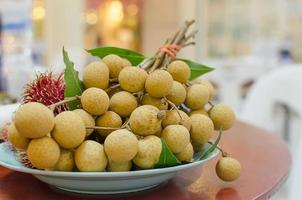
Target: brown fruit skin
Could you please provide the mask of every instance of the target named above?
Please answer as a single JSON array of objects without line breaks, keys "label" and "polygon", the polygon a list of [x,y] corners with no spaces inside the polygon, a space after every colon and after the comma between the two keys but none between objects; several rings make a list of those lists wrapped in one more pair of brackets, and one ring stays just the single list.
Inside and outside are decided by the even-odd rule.
[{"label": "brown fruit skin", "polygon": [[104,90],[93,87],[88,89],[87,89],[82,93],[81,98],[81,102],[83,109],[92,115],[100,115],[104,113],[108,110],[109,106],[109,97],[105,91]]},{"label": "brown fruit skin", "polygon": [[169,125],[172,125],[179,124],[181,120],[180,116],[176,110],[167,110],[166,113],[165,118],[163,118],[162,122],[162,126],[165,127]]},{"label": "brown fruit skin", "polygon": [[[96,120],[96,125],[100,127],[104,127],[119,128],[122,126],[122,120],[120,116],[114,112],[112,111],[108,111],[103,114],[103,115],[98,117]],[[106,137],[108,135],[115,130],[107,130],[97,129],[97,132],[101,135]]]},{"label": "brown fruit skin", "polygon": [[195,80],[191,83],[196,84],[201,84],[207,87],[209,91],[210,97],[209,99],[211,100],[214,96],[215,94],[215,90],[213,86],[210,81],[201,79],[197,80]]},{"label": "brown fruit skin", "polygon": [[195,84],[197,85],[193,85],[188,88],[187,95],[185,102],[186,105],[190,108],[194,110],[200,109],[204,107],[204,106],[209,100],[209,92],[206,86],[199,84]]},{"label": "brown fruit skin", "polygon": [[208,117],[204,115],[200,114],[195,114],[190,117],[191,119],[191,131],[190,129],[191,138],[194,143],[199,145],[202,146],[207,143],[211,136],[214,131],[214,125],[211,119]]},{"label": "brown fruit skin", "polygon": [[161,130],[161,121],[163,120],[158,118],[158,114],[160,111],[156,107],[149,105],[144,105],[135,109],[131,114],[129,119],[129,123],[132,131],[136,134],[142,136],[153,135],[157,133]]},{"label": "brown fruit skin", "polygon": [[60,146],[66,149],[70,149],[74,148],[78,146],[84,141],[86,134],[86,130],[85,125],[83,121],[79,115],[71,111],[66,111],[59,113],[55,118],[55,127],[52,132],[51,134],[52,136]]},{"label": "brown fruit skin", "polygon": [[183,103],[185,102],[186,96],[186,90],[184,86],[180,83],[176,81],[173,81],[173,85],[168,95],[166,96],[168,100],[169,100],[177,106],[178,106]]},{"label": "brown fruit skin", "polygon": [[37,138],[42,137],[48,134],[53,129],[54,125],[54,115],[52,111],[47,107],[44,105],[40,103],[35,102],[31,102],[22,105],[19,107],[15,115],[14,124],[18,131],[23,137],[30,138]]},{"label": "brown fruit skin", "polygon": [[75,154],[75,162],[78,169],[82,172],[99,172],[104,171],[107,165],[108,160],[105,154],[103,145],[95,141],[90,140],[86,140],[76,149]]},{"label": "brown fruit skin", "polygon": [[8,140],[15,148],[20,149],[27,149],[27,147],[30,141],[29,139],[24,137],[19,133],[14,124],[15,123],[11,123],[7,128],[8,132]]},{"label": "brown fruit skin", "polygon": [[39,169],[51,169],[55,166],[59,159],[60,155],[60,149],[58,144],[51,138],[47,136],[45,136],[40,138],[31,140],[28,146],[27,151],[28,158],[33,166]]},{"label": "brown fruit skin", "polygon": [[201,108],[201,109],[191,111],[189,114],[190,117],[195,114],[201,114],[206,116],[209,117],[207,110],[205,108]]},{"label": "brown fruit skin", "polygon": [[107,136],[104,143],[105,151],[109,159],[110,160],[118,162],[124,162],[132,160],[134,158],[138,151],[138,141],[135,135],[131,132],[126,129],[121,129],[114,131]]},{"label": "brown fruit skin", "polygon": [[186,83],[189,79],[191,75],[191,71],[189,66],[184,62],[180,60],[176,60],[176,61],[171,62],[168,66],[167,70],[172,76],[174,80],[179,82],[182,83]]},{"label": "brown fruit skin", "polygon": [[144,90],[145,84],[146,78],[147,80],[148,75],[146,71],[140,68],[136,67],[125,67],[120,73],[118,77],[119,83],[122,89],[132,93],[137,92]]},{"label": "brown fruit skin", "polygon": [[151,105],[156,107],[160,110],[167,110],[168,108],[168,103],[163,99],[159,98],[155,98],[149,95],[150,94],[145,94],[142,99],[141,103],[143,104],[141,105]]},{"label": "brown fruit skin", "polygon": [[192,162],[193,157],[194,153],[193,147],[191,143],[189,143],[182,152],[179,153],[175,155],[179,161],[184,162]]},{"label": "brown fruit skin", "polygon": [[145,83],[145,88],[147,92],[150,96],[154,97],[159,98],[166,96],[170,91],[172,87],[173,83],[173,79],[172,77],[167,71],[163,70],[156,70],[149,74],[149,75]]},{"label": "brown fruit skin", "polygon": [[113,95],[110,100],[110,109],[118,114],[122,117],[128,117],[137,107],[137,100],[131,93],[124,91],[120,91],[122,92],[118,92]]},{"label": "brown fruit skin", "polygon": [[162,138],[164,139],[168,146],[171,151],[175,154],[182,152],[185,148],[190,142],[190,134],[188,130],[184,126],[180,125],[168,125],[162,132]]},{"label": "brown fruit skin", "polygon": [[189,116],[184,112],[181,110],[179,110],[179,112],[181,116],[180,125],[182,125],[186,127],[189,132],[191,128],[191,120]]},{"label": "brown fruit skin", "polygon": [[109,74],[110,78],[116,78],[118,77],[120,72],[126,65],[125,61],[120,56],[112,54],[105,56],[102,60],[107,66],[109,70]]},{"label": "brown fruit skin", "polygon": [[121,162],[117,162],[109,160],[107,168],[107,171],[112,172],[121,172],[130,171],[132,167],[132,163],[131,161]]},{"label": "brown fruit skin", "polygon": [[226,130],[230,129],[233,125],[235,121],[235,114],[231,107],[228,106],[228,105],[221,103],[220,103],[211,108],[209,112],[209,115],[213,122],[215,127],[215,130],[221,130],[219,129]]},{"label": "brown fruit skin", "polygon": [[239,178],[240,176],[241,170],[241,166],[240,162],[233,158],[229,157],[224,157],[220,159],[216,165],[216,173],[217,175],[221,180],[229,182],[229,181],[233,181]]},{"label": "brown fruit skin", "polygon": [[109,71],[108,66],[104,63],[100,61],[96,61],[89,64],[84,68],[83,73],[83,81],[85,88],[89,88],[93,87],[102,89],[106,89],[108,87],[109,83]]},{"label": "brown fruit skin", "polygon": [[54,168],[54,170],[59,171],[73,171],[75,165],[74,162],[74,152],[71,150],[69,150],[61,149],[61,153],[59,159]]},{"label": "brown fruit skin", "polygon": [[[80,116],[83,121],[85,125],[85,127],[90,127],[95,126],[95,121],[94,119],[89,113],[82,109],[77,109],[72,111],[74,112]],[[86,136],[89,136],[93,131],[93,129],[86,129]]]}]

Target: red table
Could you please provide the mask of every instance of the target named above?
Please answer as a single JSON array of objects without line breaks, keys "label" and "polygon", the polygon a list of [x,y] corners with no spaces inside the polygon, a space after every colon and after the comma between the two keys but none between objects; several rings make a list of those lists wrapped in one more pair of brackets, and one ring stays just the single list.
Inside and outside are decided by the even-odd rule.
[{"label": "red table", "polygon": [[116,196],[85,196],[68,193],[52,189],[47,185],[39,181],[32,176],[27,174],[16,172],[0,167],[0,200],[45,200],[94,199],[114,199],[149,200],[153,199],[176,200],[184,199],[188,200],[207,199],[213,199],[234,200],[241,199],[245,200],[254,199],[266,199],[276,191],[286,178],[288,174],[291,160],[287,145],[283,141],[273,134],[244,123],[238,122],[234,127],[223,135],[221,146],[226,151],[230,153],[242,163],[242,175],[237,181],[229,183],[224,182],[217,178],[215,171],[215,164],[217,159],[211,161],[202,168],[196,168],[193,170],[183,172],[167,183],[148,191]]}]

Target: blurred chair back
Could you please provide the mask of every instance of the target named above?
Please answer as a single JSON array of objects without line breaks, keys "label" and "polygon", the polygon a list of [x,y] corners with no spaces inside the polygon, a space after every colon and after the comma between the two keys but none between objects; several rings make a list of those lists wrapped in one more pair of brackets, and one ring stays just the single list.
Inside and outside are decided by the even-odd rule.
[{"label": "blurred chair back", "polygon": [[14,103],[16,104],[0,105],[0,128],[4,126],[7,123],[11,122],[12,120],[13,115],[15,111],[16,111],[20,104],[18,103]]}]

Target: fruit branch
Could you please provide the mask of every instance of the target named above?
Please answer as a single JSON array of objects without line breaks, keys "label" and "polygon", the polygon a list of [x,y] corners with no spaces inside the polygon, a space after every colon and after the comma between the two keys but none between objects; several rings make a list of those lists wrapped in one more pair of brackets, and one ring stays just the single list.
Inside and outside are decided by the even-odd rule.
[{"label": "fruit branch", "polygon": [[70,97],[64,99],[64,100],[57,102],[48,106],[52,111],[54,111],[56,107],[61,105],[75,100],[78,100],[82,97],[77,95],[73,97]]},{"label": "fruit branch", "polygon": [[221,138],[222,132],[221,128],[219,131],[219,133],[216,140],[215,141],[213,145],[202,154],[198,160],[201,160],[207,158],[207,156],[211,154],[215,149],[216,147],[217,149],[217,146]]},{"label": "fruit branch", "polygon": [[120,128],[107,127],[93,126],[87,126],[86,129],[91,129],[106,130],[117,130]]},{"label": "fruit branch", "polygon": [[[221,147],[217,146],[215,147],[221,152],[223,157],[228,157],[230,154],[224,151]],[[208,141],[209,144],[214,145],[214,143],[210,141]]]},{"label": "fruit branch", "polygon": [[120,84],[115,84],[117,85],[113,85],[104,90],[107,92],[110,92],[114,90],[115,89],[119,88],[120,86]]},{"label": "fruit branch", "polygon": [[179,111],[178,107],[172,102],[165,97],[164,96],[164,100],[172,107],[172,109],[176,110],[176,111],[178,114],[182,122],[184,120],[182,116]]}]

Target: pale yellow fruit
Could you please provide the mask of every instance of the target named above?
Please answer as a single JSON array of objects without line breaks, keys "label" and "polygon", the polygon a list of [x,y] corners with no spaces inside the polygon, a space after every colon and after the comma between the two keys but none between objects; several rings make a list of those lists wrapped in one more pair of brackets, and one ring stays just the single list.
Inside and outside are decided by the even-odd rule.
[{"label": "pale yellow fruit", "polygon": [[93,87],[102,89],[106,89],[108,87],[109,83],[109,71],[108,66],[104,63],[100,61],[96,61],[89,64],[84,68],[83,73],[83,81],[85,88],[89,88]]},{"label": "pale yellow fruit", "polygon": [[193,147],[191,143],[189,143],[182,152],[179,153],[175,155],[179,161],[186,162],[191,162],[193,158],[194,152]]},{"label": "pale yellow fruit", "polygon": [[59,113],[55,118],[55,127],[52,132],[52,136],[61,147],[68,149],[74,148],[78,146],[84,141],[86,134],[86,130],[85,125],[83,121],[79,115],[71,111],[66,111]]},{"label": "pale yellow fruit", "polygon": [[187,95],[185,102],[186,105],[190,108],[194,110],[200,109],[204,107],[204,106],[209,100],[209,91],[206,86],[199,84],[195,84],[197,85],[193,85],[188,88]]},{"label": "pale yellow fruit", "polygon": [[139,140],[138,145],[138,152],[136,156],[134,157],[133,161],[135,165],[142,169],[148,169],[153,168],[158,161],[161,154],[162,148],[162,143],[160,139],[156,136],[151,135]]},{"label": "pale yellow fruit", "polygon": [[26,149],[30,141],[29,139],[24,137],[19,133],[14,124],[15,123],[11,123],[7,128],[8,134],[8,140],[15,148],[22,149]]},{"label": "pale yellow fruit", "polygon": [[209,115],[213,122],[216,130],[226,130],[230,129],[233,125],[235,121],[235,114],[231,107],[228,106],[228,105],[221,103],[220,103],[211,108],[209,112]]},{"label": "pale yellow fruit", "polygon": [[194,79],[193,84],[201,84],[207,87],[209,91],[210,96],[210,100],[214,97],[215,93],[215,90],[213,86],[210,81],[201,79],[197,79],[199,80],[195,80]]},{"label": "pale yellow fruit", "polygon": [[109,69],[109,74],[111,78],[116,78],[118,77],[120,72],[126,65],[125,66],[126,62],[120,56],[112,54],[105,56],[102,60],[107,66]]},{"label": "pale yellow fruit", "polygon": [[148,75],[146,71],[140,68],[136,67],[125,67],[120,73],[118,77],[119,83],[122,89],[127,91],[130,92],[138,92],[144,90],[145,84],[146,78],[147,80]]},{"label": "pale yellow fruit", "polygon": [[145,83],[145,88],[147,92],[150,96],[158,98],[166,96],[170,91],[172,87],[173,83],[173,79],[172,77],[167,71],[163,70],[156,70],[149,74],[149,75]]},{"label": "pale yellow fruit", "polygon": [[82,93],[81,98],[81,102],[83,109],[92,115],[100,115],[104,113],[108,110],[109,106],[109,97],[105,91],[104,90],[92,87],[92,88],[87,89]]},{"label": "pale yellow fruit", "polygon": [[[122,120],[120,116],[114,112],[112,111],[108,111],[103,114],[104,115],[99,116],[96,120],[96,125],[100,127],[104,127],[119,128],[122,126]],[[114,130],[97,129],[97,131],[100,135],[105,136],[109,135],[110,133],[114,131]]]},{"label": "pale yellow fruit", "polygon": [[132,167],[132,163],[131,161],[121,162],[117,162],[109,160],[108,164],[107,169],[109,172],[117,172],[130,171]]},{"label": "pale yellow fruit", "polygon": [[161,112],[165,112],[163,111],[159,111],[159,109],[153,106],[149,105],[144,105],[135,109],[130,116],[129,121],[130,126],[132,131],[136,134],[143,136],[152,135],[158,133],[161,129],[161,122],[163,117]]},{"label": "pale yellow fruit", "polygon": [[191,128],[190,132],[192,141],[197,144],[203,145],[207,143],[211,136],[214,131],[214,125],[211,119],[208,117],[204,115],[200,114],[195,114],[190,117],[191,119]]},{"label": "pale yellow fruit", "polygon": [[185,148],[190,142],[190,134],[188,130],[184,126],[180,125],[168,125],[162,132],[162,138],[164,139],[168,146],[171,151],[176,154],[182,152]]},{"label": "pale yellow fruit", "polygon": [[59,159],[54,168],[54,170],[59,171],[73,171],[74,167],[74,152],[71,150],[69,150],[61,149],[61,151]]},{"label": "pale yellow fruit", "polygon": [[53,129],[54,125],[54,115],[52,111],[47,107],[44,105],[40,103],[35,102],[31,102],[22,105],[19,107],[15,115],[14,124],[18,131],[23,137],[30,138],[37,138],[42,137],[48,134]]},{"label": "pale yellow fruit", "polygon": [[173,81],[173,85],[170,91],[167,96],[166,96],[168,100],[169,100],[177,106],[179,106],[181,104],[185,102],[186,96],[186,90],[184,86],[180,83],[176,81]]},{"label": "pale yellow fruit", "polygon": [[181,116],[180,124],[186,127],[189,132],[191,128],[191,120],[189,116],[184,112],[181,110],[179,110],[179,112]]},{"label": "pale yellow fruit", "polygon": [[[89,113],[82,109],[77,109],[72,111],[74,112],[80,116],[83,121],[85,125],[85,127],[91,127],[95,126],[95,121],[94,119]],[[86,129],[86,136],[89,136],[93,131],[93,129]]]},{"label": "pale yellow fruit", "polygon": [[100,172],[105,170],[108,161],[105,153],[103,145],[97,142],[90,140],[86,140],[76,149],[75,154],[75,163],[79,171],[84,172]]},{"label": "pale yellow fruit", "polygon": [[131,93],[124,91],[120,91],[122,92],[118,92],[113,95],[110,100],[110,109],[118,114],[122,117],[128,117],[137,107],[137,100]]},{"label": "pale yellow fruit", "polygon": [[114,131],[107,136],[104,143],[105,151],[109,159],[110,160],[118,162],[124,162],[132,160],[134,158],[138,151],[138,141],[135,135],[131,132],[126,129],[121,129]]},{"label": "pale yellow fruit", "polygon": [[153,97],[148,94],[145,94],[142,99],[141,103],[143,104],[141,105],[152,105],[156,107],[160,110],[167,110],[168,108],[168,104],[164,99],[158,98]]},{"label": "pale yellow fruit", "polygon": [[166,111],[166,114],[162,121],[162,126],[165,127],[169,125],[172,125],[179,124],[181,120],[179,113],[175,110],[170,110]]},{"label": "pale yellow fruit", "polygon": [[189,114],[189,116],[191,116],[195,114],[201,114],[209,117],[207,110],[205,108],[201,108],[201,109],[191,111]]},{"label": "pale yellow fruit", "polygon": [[233,181],[239,178],[240,176],[241,170],[241,166],[240,162],[233,158],[229,157],[224,157],[220,159],[216,165],[216,173],[219,178],[224,181]]},{"label": "pale yellow fruit", "polygon": [[168,66],[167,71],[172,75],[173,79],[181,83],[185,83],[189,80],[191,73],[190,67],[183,61],[179,60],[178,60],[171,62]]},{"label": "pale yellow fruit", "polygon": [[33,166],[39,169],[51,169],[55,166],[59,159],[60,155],[60,149],[58,144],[51,138],[47,136],[45,136],[40,138],[31,140],[28,146],[27,151],[28,158]]},{"label": "pale yellow fruit", "polygon": [[125,58],[123,58],[123,64],[125,67],[132,66],[131,62],[127,59]]}]

